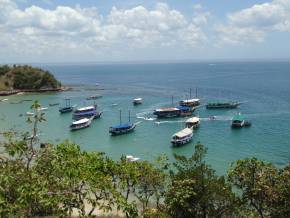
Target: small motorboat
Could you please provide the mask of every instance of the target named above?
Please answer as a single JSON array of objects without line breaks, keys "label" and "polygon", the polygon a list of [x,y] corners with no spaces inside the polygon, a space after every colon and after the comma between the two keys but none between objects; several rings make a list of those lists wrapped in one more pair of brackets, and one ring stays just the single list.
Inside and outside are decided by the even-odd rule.
[{"label": "small motorboat", "polygon": [[55,106],[59,105],[59,103],[50,103],[49,106]]},{"label": "small motorboat", "polygon": [[32,112],[26,112],[25,115],[28,116],[33,116],[35,114]]},{"label": "small motorboat", "polygon": [[126,160],[129,162],[135,162],[140,160],[140,158],[132,156],[133,155],[126,155]]},{"label": "small motorboat", "polygon": [[98,99],[104,97],[101,95],[92,95],[94,96],[90,96],[85,99],[87,100],[93,100]]},{"label": "small motorboat", "polygon": [[191,128],[198,128],[200,125],[200,121],[199,117],[194,117],[187,119],[185,123],[186,125],[186,127]]},{"label": "small motorboat", "polygon": [[133,103],[134,105],[138,105],[143,103],[143,99],[141,98],[135,98],[134,100],[133,98]]},{"label": "small motorboat", "polygon": [[174,146],[178,146],[183,145],[188,143],[192,140],[193,134],[193,129],[191,128],[186,128],[176,133],[172,136],[171,142],[173,145]]},{"label": "small motorboat", "polygon": [[90,126],[93,119],[93,117],[89,118],[84,118],[77,121],[73,121],[71,125],[70,124],[70,128],[72,131],[81,129],[86,128]]},{"label": "small motorboat", "polygon": [[46,107],[42,107],[37,110],[41,111],[45,111],[49,109]]},{"label": "small motorboat", "polygon": [[7,97],[6,99],[1,99],[0,101],[3,102],[8,101]]}]

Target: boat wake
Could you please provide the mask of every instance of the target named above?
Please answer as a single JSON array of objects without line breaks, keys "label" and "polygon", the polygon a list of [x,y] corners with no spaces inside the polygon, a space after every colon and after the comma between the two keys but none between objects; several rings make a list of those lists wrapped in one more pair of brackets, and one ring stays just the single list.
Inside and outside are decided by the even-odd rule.
[{"label": "boat wake", "polygon": [[200,118],[201,121],[229,121],[233,118],[230,116],[211,116],[213,117]]},{"label": "boat wake", "polygon": [[158,121],[154,123],[158,125],[163,124],[170,124],[179,123],[183,123],[186,121],[182,120],[178,120],[180,121]]},{"label": "boat wake", "polygon": [[148,116],[151,115],[147,112],[143,112],[141,113],[137,113],[136,115],[137,119],[142,119],[146,121],[152,121],[156,120],[156,118]]}]

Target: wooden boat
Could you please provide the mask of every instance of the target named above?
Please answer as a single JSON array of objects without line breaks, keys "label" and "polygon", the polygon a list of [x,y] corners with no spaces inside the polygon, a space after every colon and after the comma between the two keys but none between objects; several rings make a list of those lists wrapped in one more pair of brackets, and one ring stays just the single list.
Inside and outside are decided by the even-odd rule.
[{"label": "wooden boat", "polygon": [[97,106],[87,106],[89,107],[85,107],[77,109],[73,112],[73,119],[75,120],[79,120],[85,118],[89,118],[93,117],[95,120],[95,118],[99,118],[102,114],[102,112],[97,111]]},{"label": "wooden boat", "polygon": [[189,128],[198,128],[200,125],[200,121],[199,117],[193,117],[186,120],[186,127]]},{"label": "wooden boat", "polygon": [[211,102],[208,102],[206,106],[207,109],[233,109],[238,107],[241,103],[236,101],[215,101]]},{"label": "wooden boat", "polygon": [[182,106],[195,107],[200,105],[200,99],[196,98],[192,98],[194,99],[186,99],[179,102],[179,105]]},{"label": "wooden boat", "polygon": [[162,108],[154,110],[153,114],[157,116],[159,118],[168,118],[179,117],[180,115],[180,109],[179,109],[175,107],[170,107],[172,108]]},{"label": "wooden boat", "polygon": [[94,96],[90,96],[85,99],[87,100],[93,100],[97,99],[102,98],[102,95],[92,95]]},{"label": "wooden boat", "polygon": [[245,119],[245,117],[240,113],[236,115],[232,118],[232,120],[231,127],[234,128],[248,127],[251,126],[251,122]]},{"label": "wooden boat", "polygon": [[129,122],[125,124],[122,124],[121,117],[121,109],[120,111],[120,124],[118,125],[112,126],[109,128],[109,132],[112,136],[126,134],[131,132],[135,129],[136,125],[136,124],[130,122],[130,110],[129,113]]},{"label": "wooden boat", "polygon": [[180,106],[176,107],[180,110],[180,116],[191,116],[195,109],[193,108],[195,107],[185,106]]},{"label": "wooden boat", "polygon": [[136,105],[142,104],[143,100],[142,98],[136,98],[134,99],[133,100],[133,104]]},{"label": "wooden boat", "polygon": [[70,128],[72,131],[81,129],[86,128],[90,126],[93,119],[93,117],[89,118],[85,118],[75,121],[74,120],[70,126]]},{"label": "wooden boat", "polygon": [[174,146],[178,146],[183,145],[188,143],[192,140],[193,134],[193,129],[191,128],[186,128],[176,133],[172,136],[171,142],[173,145]]}]

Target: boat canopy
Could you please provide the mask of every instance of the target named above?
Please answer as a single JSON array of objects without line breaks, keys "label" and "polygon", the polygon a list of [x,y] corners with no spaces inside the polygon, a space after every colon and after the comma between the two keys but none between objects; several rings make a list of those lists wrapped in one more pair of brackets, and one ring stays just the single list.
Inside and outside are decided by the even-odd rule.
[{"label": "boat canopy", "polygon": [[85,107],[77,109],[76,111],[79,112],[90,110],[95,110],[95,107],[93,106],[87,106],[89,107]]},{"label": "boat canopy", "polygon": [[186,103],[193,103],[198,102],[201,100],[197,98],[193,98],[195,99],[186,99],[181,101],[181,102]]},{"label": "boat canopy", "polygon": [[126,129],[131,128],[133,124],[127,123],[128,124],[124,124],[113,126],[110,128],[117,129]]},{"label": "boat canopy", "polygon": [[173,108],[162,108],[154,110],[157,112],[168,112],[177,111],[181,110],[175,107]]},{"label": "boat canopy", "polygon": [[90,110],[91,111],[83,111],[85,112],[81,111],[76,111],[74,114],[74,115],[79,116],[92,115],[92,114],[95,115],[96,113],[95,109],[94,111]]},{"label": "boat canopy", "polygon": [[193,117],[188,119],[187,118],[186,123],[196,123],[200,121],[199,117]]},{"label": "boat canopy", "polygon": [[76,125],[83,124],[89,121],[91,119],[85,118],[74,122],[72,122],[72,125]]},{"label": "boat canopy", "polygon": [[193,132],[191,128],[186,128],[174,134],[173,137],[175,137],[182,138],[187,136],[191,134],[193,133],[191,132]]},{"label": "boat canopy", "polygon": [[188,111],[192,110],[192,108],[188,106],[179,106],[176,108],[182,111]]},{"label": "boat canopy", "polygon": [[245,117],[243,115],[239,114],[238,114],[234,116],[232,120],[235,121],[240,121],[241,122],[245,120]]}]

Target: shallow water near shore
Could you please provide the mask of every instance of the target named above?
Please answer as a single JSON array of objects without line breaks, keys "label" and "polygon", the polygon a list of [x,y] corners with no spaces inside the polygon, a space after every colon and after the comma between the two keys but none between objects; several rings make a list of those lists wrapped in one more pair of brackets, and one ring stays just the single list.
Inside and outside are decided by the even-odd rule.
[{"label": "shallow water near shore", "polygon": [[[65,85],[72,86],[74,90],[58,93],[28,94],[4,97],[9,101],[0,102],[0,132],[13,128],[20,131],[27,130],[28,125],[24,122],[26,117],[21,115],[27,113],[32,102],[27,101],[17,104],[10,104],[25,100],[39,100],[43,107],[49,107],[45,112],[47,121],[40,125],[40,138],[55,143],[68,139],[80,144],[82,149],[90,151],[102,151],[114,158],[129,154],[148,160],[152,160],[160,154],[166,154],[172,161],[174,153],[190,156],[194,150],[194,144],[200,141],[208,148],[207,160],[219,174],[225,173],[231,162],[241,158],[254,156],[273,163],[278,166],[283,166],[290,162],[290,62],[271,62],[205,63],[154,64],[70,65],[37,65],[40,67],[50,71]],[[201,118],[201,127],[194,132],[193,142],[179,148],[172,148],[170,141],[172,134],[183,128],[186,118],[164,119],[155,119],[152,113],[155,108],[166,106],[171,106],[171,96],[174,95],[174,104],[184,98],[189,96],[189,88],[192,88],[192,93],[194,97],[196,86],[203,105],[209,100],[218,99],[229,99],[244,102],[238,109],[230,110],[207,110],[201,106],[196,112]],[[89,105],[95,101],[85,101],[85,98],[97,94],[102,94],[103,98],[95,100],[103,114],[101,118],[94,120],[90,128],[72,132],[68,130],[71,120],[71,114],[59,114],[57,106],[48,106],[52,103],[59,103],[64,106],[64,97],[71,97],[71,104],[80,106]],[[131,113],[131,120],[139,123],[134,132],[130,134],[114,137],[110,136],[108,131],[110,126],[119,123],[119,109],[122,109],[122,121],[127,122],[129,109]],[[250,128],[230,129],[230,120],[238,111],[243,114],[253,123]],[[145,100],[142,105],[133,106],[132,99],[136,97],[141,97]],[[207,118],[214,115],[217,119],[213,121]]]}]

